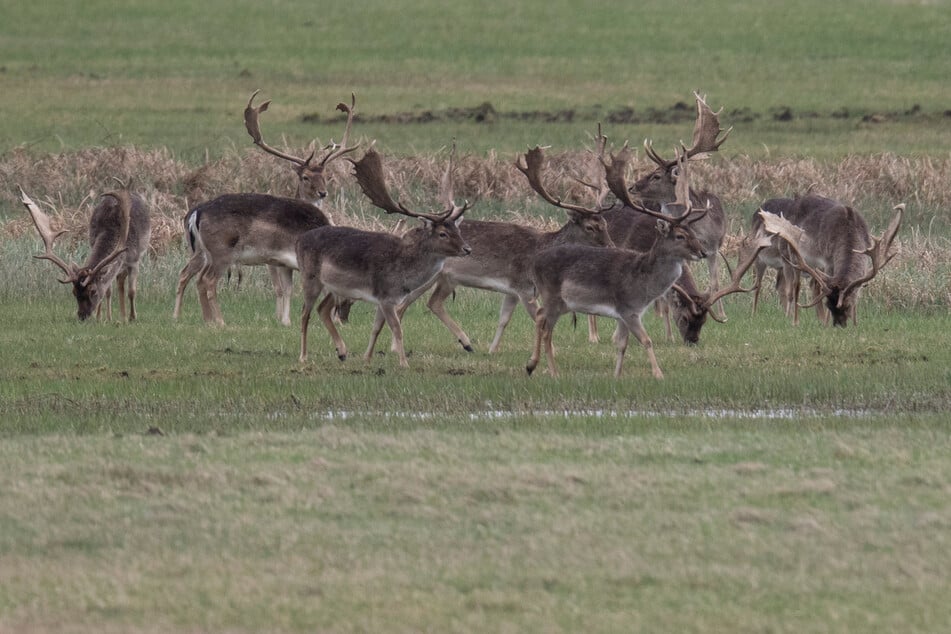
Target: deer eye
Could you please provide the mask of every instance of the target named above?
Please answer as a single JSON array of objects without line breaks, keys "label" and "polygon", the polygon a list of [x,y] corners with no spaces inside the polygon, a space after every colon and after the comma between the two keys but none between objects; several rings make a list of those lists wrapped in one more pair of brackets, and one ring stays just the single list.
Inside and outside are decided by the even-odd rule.
[{"label": "deer eye", "polygon": [[444,239],[448,239],[448,233],[444,231],[440,231],[438,235],[439,235],[440,238]]}]

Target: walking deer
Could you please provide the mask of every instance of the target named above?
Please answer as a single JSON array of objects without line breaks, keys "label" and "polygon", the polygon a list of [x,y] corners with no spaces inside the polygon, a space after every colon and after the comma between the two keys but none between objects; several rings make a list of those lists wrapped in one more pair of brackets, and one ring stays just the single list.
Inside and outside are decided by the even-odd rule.
[{"label": "walking deer", "polygon": [[150,219],[144,199],[124,188],[103,194],[89,221],[88,233],[90,252],[83,266],[65,261],[53,252],[54,243],[64,231],[53,231],[50,217],[21,189],[21,200],[29,212],[45,247],[45,253],[34,258],[48,260],[63,270],[67,277],[59,282],[73,285],[73,294],[77,302],[77,317],[85,321],[94,311],[100,318],[102,305],[105,300],[107,319],[112,320],[111,298],[113,281],[117,283],[121,319],[126,320],[126,282],[128,282],[129,322],[136,319],[135,302],[139,264],[148,247],[151,233]]},{"label": "walking deer", "polygon": [[[783,280],[788,286],[786,293],[793,316],[793,323],[798,325],[798,308],[816,306],[821,322],[845,327],[850,319],[857,324],[856,310],[861,288],[873,279],[894,256],[889,252],[900,227],[904,210],[904,203],[894,207],[895,213],[882,235],[876,238],[871,235],[866,222],[859,212],[837,201],[814,195],[808,195],[797,199],[790,210],[790,217],[797,218],[795,224],[786,218],[760,211],[766,230],[782,237],[780,248],[784,261]],[[812,302],[804,306],[798,303],[800,273],[809,274],[815,292]]]},{"label": "walking deer", "polygon": [[[710,276],[709,290],[715,293],[719,286],[719,268],[718,255],[726,233],[727,223],[720,199],[714,194],[705,190],[698,191],[689,189],[689,200],[692,207],[708,209],[703,218],[691,226],[694,233],[703,246]],[[645,207],[654,211],[661,211],[663,204],[675,202],[675,192],[680,172],[678,157],[668,160],[661,157],[654,149],[650,140],[645,140],[644,145],[647,156],[658,166],[653,171],[637,180],[631,188],[632,196]],[[695,92],[697,114],[691,147],[677,154],[685,160],[704,158],[719,149],[732,131],[732,126],[721,136],[722,131],[718,118],[721,111],[713,112],[702,96]],[[718,305],[717,310],[721,317],[726,317],[722,307]]]},{"label": "walking deer", "polygon": [[[537,256],[534,265],[535,280],[542,306],[537,316],[534,349],[526,368],[530,375],[538,365],[544,343],[550,374],[556,375],[552,337],[554,328],[561,315],[570,311],[615,318],[618,323],[614,338],[617,349],[614,377],[620,376],[630,333],[645,347],[654,378],[662,379],[663,375],[655,356],[652,342],[640,320],[648,307],[671,288],[680,276],[687,260],[699,260],[706,256],[703,246],[694,233],[692,228],[709,211],[693,209],[688,193],[685,153],[680,155],[681,181],[673,204],[683,212],[678,215],[656,212],[633,202],[624,175],[631,154],[626,147],[604,164],[607,184],[620,201],[633,210],[651,217],[659,237],[647,253],[615,248],[595,248],[577,245],[564,245],[545,250]],[[729,293],[743,291],[738,283],[760,249],[769,244],[765,236],[757,238],[750,254],[736,271],[731,285],[706,298],[705,309]]]},{"label": "walking deer", "polygon": [[[536,147],[517,159],[516,166],[527,177],[531,188],[549,203],[566,211],[569,221],[558,230],[547,232],[511,222],[466,221],[464,233],[466,241],[473,248],[473,255],[465,258],[449,258],[436,279],[433,292],[428,301],[428,307],[446,326],[466,351],[473,352],[470,338],[446,311],[445,302],[459,286],[475,288],[502,293],[503,297],[497,328],[489,349],[490,354],[498,351],[503,334],[518,304],[522,304],[533,320],[537,311],[531,263],[538,252],[559,244],[577,243],[595,246],[613,246],[600,213],[601,196],[597,205],[591,208],[567,202],[548,193],[542,181],[541,174],[545,160],[542,149]],[[401,308],[401,314],[416,297],[428,290],[424,287]]]},{"label": "walking deer", "polygon": [[[259,106],[253,106],[253,102],[259,91],[255,91],[250,97],[244,112],[245,126],[254,143],[266,152],[292,163],[298,180],[296,199],[309,205],[314,223],[309,225],[301,218],[295,218],[290,224],[304,222],[303,231],[332,222],[320,208],[328,193],[326,171],[329,164],[355,150],[359,146],[348,146],[355,110],[355,95],[351,95],[351,104],[338,103],[337,109],[347,114],[347,122],[340,145],[332,141],[320,151],[328,151],[318,160],[316,148],[305,159],[281,151],[267,144],[263,139],[260,129],[259,115],[268,109],[271,101],[266,101]],[[211,236],[201,239],[198,235],[199,220],[197,216],[198,209],[204,209],[207,216],[209,202],[190,210],[184,219],[186,235],[193,254],[180,273],[173,314],[173,318],[179,318],[185,289],[191,278],[200,272],[206,263],[207,255],[197,248],[198,244],[208,244],[216,239]],[[235,255],[233,265],[266,263],[276,295],[276,315],[283,325],[290,325],[290,301],[293,287],[291,274],[294,269],[274,258],[258,257],[256,263]],[[246,206],[237,204],[233,196],[248,196],[243,194],[228,194],[210,202],[244,216],[251,212]],[[261,213],[274,216],[262,222],[279,222],[278,218],[272,214],[270,208],[281,205],[284,198],[258,194],[267,198],[246,198],[244,203],[262,203],[270,209]],[[253,236],[241,236],[245,250],[267,250],[254,245]],[[284,249],[292,252],[298,235],[291,235]],[[227,252],[227,245],[215,244],[211,247],[217,253]],[[203,304],[203,314],[208,318]]]},{"label": "walking deer", "polygon": [[408,367],[398,309],[418,290],[431,284],[448,258],[468,255],[471,249],[460,234],[458,226],[470,204],[456,205],[453,201],[449,170],[443,181],[443,194],[448,208],[442,214],[414,212],[392,198],[386,187],[381,156],[371,147],[359,161],[352,161],[359,186],[372,204],[384,211],[422,220],[425,225],[400,235],[329,226],[316,229],[301,235],[296,247],[304,296],[302,313],[300,362],[306,361],[308,325],[314,305],[322,293],[327,293],[318,307],[318,314],[331,336],[339,359],[347,359],[347,348],[332,320],[331,311],[336,297],[370,302],[378,306],[365,359],[370,360],[384,321],[391,331],[401,367]]}]

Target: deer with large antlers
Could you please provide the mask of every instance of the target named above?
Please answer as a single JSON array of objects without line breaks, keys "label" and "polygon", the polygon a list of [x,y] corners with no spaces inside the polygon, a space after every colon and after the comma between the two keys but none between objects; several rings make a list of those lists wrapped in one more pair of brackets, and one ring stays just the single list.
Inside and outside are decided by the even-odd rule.
[{"label": "deer with large antlers", "polygon": [[[636,181],[631,188],[632,196],[644,206],[654,211],[661,211],[663,204],[676,201],[676,188],[680,172],[679,161],[699,160],[718,150],[728,137],[733,128],[724,131],[720,128],[719,115],[722,110],[714,112],[699,93],[694,93],[697,106],[697,114],[691,147],[682,149],[674,159],[665,159],[658,154],[650,140],[644,140],[645,153],[657,166],[654,170]],[[727,223],[720,199],[714,194],[705,190],[698,191],[689,189],[689,201],[694,207],[708,209],[703,219],[693,225],[694,233],[704,247],[709,274],[709,290],[716,293],[719,283],[719,268],[718,255],[727,230]],[[723,307],[718,305],[717,312],[724,317]]]},{"label": "deer with large antlers", "polygon": [[61,283],[72,284],[79,320],[85,320],[95,312],[100,317],[103,299],[105,303],[107,319],[112,320],[111,296],[113,283],[117,283],[121,318],[126,319],[126,285],[128,281],[129,321],[136,320],[135,301],[139,264],[148,247],[151,233],[151,224],[145,201],[139,196],[131,193],[124,185],[121,189],[103,194],[90,218],[88,232],[90,252],[84,264],[80,265],[63,260],[53,250],[55,242],[64,231],[52,231],[51,218],[21,189],[21,200],[29,212],[45,247],[45,253],[34,257],[52,262],[66,274],[66,279],[59,279]]},{"label": "deer with large antlers", "polygon": [[496,331],[488,351],[494,354],[499,348],[504,331],[520,302],[533,320],[537,311],[532,271],[533,259],[538,252],[556,245],[574,243],[596,246],[613,246],[604,221],[600,216],[602,195],[595,206],[589,207],[569,202],[548,193],[542,178],[545,160],[543,150],[537,147],[517,158],[516,166],[527,178],[531,188],[547,202],[568,212],[568,222],[557,230],[547,232],[511,222],[467,221],[465,227],[465,239],[473,249],[473,255],[465,258],[453,258],[448,260],[436,280],[434,289],[427,306],[446,326],[466,351],[473,352],[470,338],[446,311],[445,302],[459,286],[475,288],[502,293],[503,298]]},{"label": "deer with large antlers", "polygon": [[[789,216],[796,219],[794,223],[784,217],[760,211],[765,229],[783,239],[779,247],[784,261],[783,278],[785,284],[791,285],[785,292],[793,312],[793,323],[798,325],[798,308],[816,306],[821,322],[843,327],[852,319],[854,325],[857,321],[856,309],[861,288],[873,279],[894,256],[890,251],[900,227],[905,206],[901,203],[895,207],[895,213],[882,235],[876,238],[871,235],[866,222],[859,212],[834,200],[814,195],[809,195],[796,199]],[[814,295],[812,302],[804,306],[798,303],[800,274],[807,274],[812,280]]]},{"label": "deer with large antlers", "polygon": [[321,294],[326,294],[318,307],[318,314],[330,334],[338,356],[343,361],[347,355],[347,348],[333,322],[331,312],[337,298],[368,301],[378,306],[365,359],[370,360],[384,322],[391,331],[401,367],[408,367],[398,309],[418,290],[431,284],[448,258],[468,255],[471,249],[460,234],[458,226],[470,204],[458,205],[452,200],[450,176],[443,179],[443,196],[446,209],[443,213],[414,212],[392,198],[387,190],[381,156],[371,147],[359,161],[352,161],[357,180],[363,192],[373,205],[384,211],[422,220],[424,224],[399,236],[389,233],[365,231],[346,227],[324,227],[302,234],[296,248],[300,268],[304,299],[302,312],[300,361],[306,361],[308,325],[313,308]]},{"label": "deer with large antlers", "polygon": [[[290,225],[299,225],[304,231],[326,224],[332,224],[329,217],[321,209],[327,194],[327,166],[359,147],[348,145],[355,112],[355,95],[351,95],[351,104],[339,103],[337,109],[347,114],[347,121],[341,142],[337,144],[332,141],[319,151],[326,153],[320,158],[316,148],[306,158],[298,157],[275,148],[265,142],[261,133],[259,117],[270,106],[270,99],[255,107],[252,103],[259,91],[255,91],[249,99],[244,111],[245,126],[254,143],[267,153],[292,163],[298,180],[295,198],[311,207],[294,206],[288,210]],[[197,249],[198,244],[212,244],[212,250],[219,254],[228,252],[228,246],[219,242],[211,231],[200,237],[198,231],[201,222],[197,215],[199,209],[203,209],[206,216],[210,214],[223,216],[222,220],[227,221],[227,213],[236,213],[244,217],[254,214],[247,207],[251,204],[263,204],[261,222],[269,229],[275,223],[279,223],[279,207],[288,199],[265,195],[228,194],[210,202],[221,210],[209,212],[208,202],[193,209],[184,218],[186,235],[194,254],[181,270],[172,318],[179,317],[185,289],[190,279],[201,271],[207,260],[207,254]],[[270,258],[259,254],[255,263],[237,253],[233,259],[233,265],[266,263],[275,290],[277,318],[285,325],[290,325],[290,302],[292,291],[292,273],[296,266],[285,264],[293,258]],[[243,236],[244,251],[268,251],[273,246],[274,232],[266,229],[263,240],[270,241],[272,245],[261,249],[254,244],[255,236]],[[298,234],[286,234],[289,241],[283,248],[292,253]],[[300,214],[301,210],[310,212],[313,217],[309,223]],[[208,318],[205,308],[207,302],[203,302],[203,314]],[[235,196],[245,196],[243,202]]]}]

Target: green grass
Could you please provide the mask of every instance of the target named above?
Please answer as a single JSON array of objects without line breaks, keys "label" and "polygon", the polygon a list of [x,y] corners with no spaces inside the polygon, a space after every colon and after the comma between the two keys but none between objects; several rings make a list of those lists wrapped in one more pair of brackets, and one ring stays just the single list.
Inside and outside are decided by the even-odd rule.
[{"label": "green grass", "polygon": [[[264,134],[302,144],[315,136],[325,139],[340,135],[340,123],[305,124],[304,115],[332,116],[334,104],[356,91],[359,111],[370,117],[491,103],[499,113],[575,111],[577,119],[567,124],[504,119],[496,124],[442,123],[427,125],[360,123],[356,133],[378,139],[385,151],[402,153],[438,148],[454,136],[465,150],[513,152],[538,142],[576,148],[603,115],[624,108],[665,110],[679,101],[689,103],[694,88],[709,93],[712,105],[726,107],[725,123],[738,129],[724,151],[759,156],[771,154],[837,158],[849,153],[931,154],[948,145],[946,78],[951,70],[945,46],[951,30],[940,3],[851,2],[833,3],[805,0],[780,5],[742,2],[604,2],[581,10],[572,2],[521,3],[518,7],[411,1],[320,4],[292,1],[270,4],[209,2],[115,3],[94,1],[64,5],[7,2],[0,31],[0,104],[6,115],[0,123],[0,151],[22,145],[45,151],[100,145],[166,146],[191,160],[248,144],[239,114],[248,95],[258,88],[275,101]],[[689,127],[644,123],[608,126],[612,138],[639,141],[648,135],[667,147],[689,134]],[[884,124],[862,124],[863,115],[891,115]],[[786,107],[796,116],[789,122],[776,122],[773,115]]]}]

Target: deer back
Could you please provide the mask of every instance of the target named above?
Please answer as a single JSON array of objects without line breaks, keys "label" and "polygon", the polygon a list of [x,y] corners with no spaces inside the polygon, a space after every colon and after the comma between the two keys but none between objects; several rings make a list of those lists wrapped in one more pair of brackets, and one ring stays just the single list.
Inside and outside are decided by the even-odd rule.
[{"label": "deer back", "polygon": [[448,219],[442,222],[427,222],[425,226],[415,228],[400,236],[384,232],[371,232],[348,227],[324,227],[304,233],[298,241],[296,248],[303,279],[319,278],[322,285],[337,296],[379,303],[398,304],[413,291],[431,282],[442,268],[446,258],[467,255],[471,249],[461,235],[455,222]]},{"label": "deer back", "polygon": [[222,195],[193,209],[191,222],[201,246],[221,271],[233,264],[278,264],[297,269],[295,245],[298,238],[307,231],[329,224],[326,215],[312,204],[298,199],[251,193]]}]

